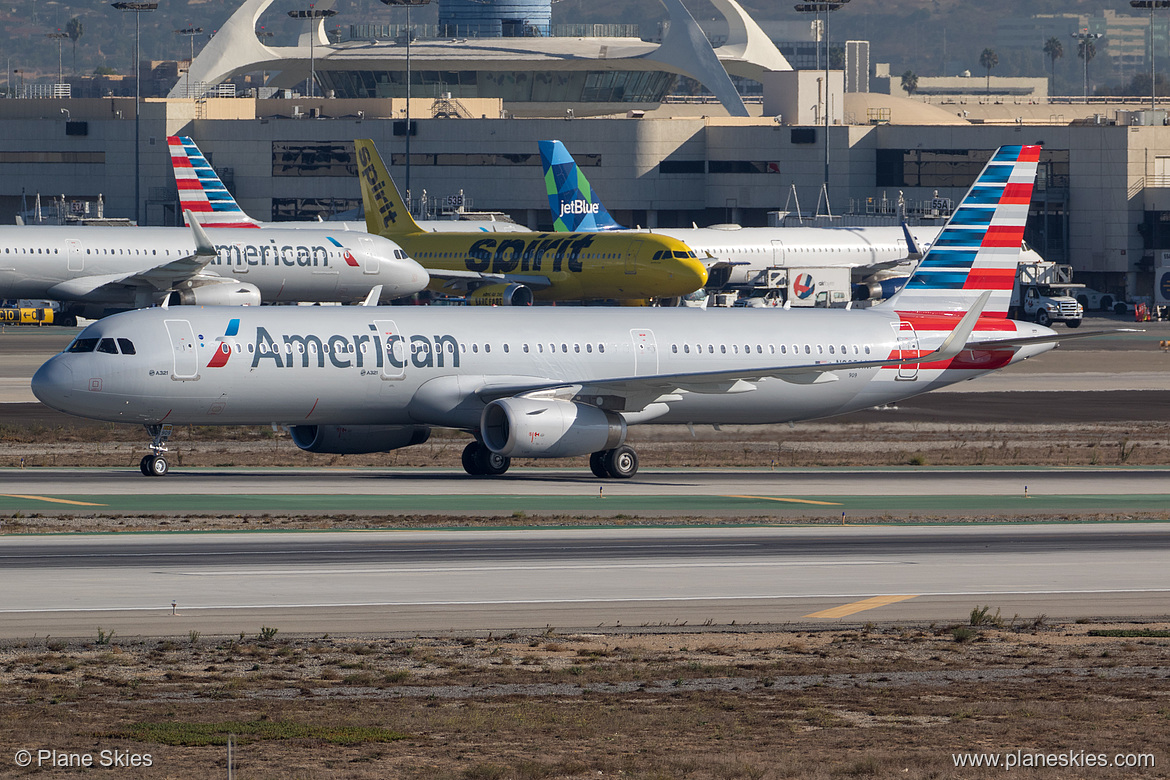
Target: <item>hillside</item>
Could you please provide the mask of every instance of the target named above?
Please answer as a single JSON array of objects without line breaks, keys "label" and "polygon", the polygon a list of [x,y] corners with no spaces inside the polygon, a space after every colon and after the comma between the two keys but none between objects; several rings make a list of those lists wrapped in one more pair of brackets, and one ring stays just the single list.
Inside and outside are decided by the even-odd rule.
[{"label": "hillside", "polygon": [[[873,0],[855,0],[833,16],[832,39],[867,39],[872,42],[871,61],[890,62],[895,73],[910,69],[923,76],[942,75],[967,69],[979,74],[979,53],[985,48],[996,48],[997,21],[1018,12],[1021,4],[1007,0],[985,0],[979,4],[954,0],[903,0],[895,4]],[[65,73],[89,73],[101,66],[128,73],[133,66],[134,16],[88,0],[59,0],[53,4],[35,0],[9,0],[0,7],[0,27],[11,69],[21,71],[26,79],[51,81],[58,67],[57,43],[43,36],[64,29],[72,16],[80,17],[84,30],[75,47],[69,39],[62,42],[62,68]],[[142,53],[148,59],[187,59],[190,40],[174,33],[178,28],[203,27],[206,32],[195,40],[196,51],[239,4],[239,0],[161,0],[159,10],[142,15]],[[565,0],[554,5],[554,22],[638,23],[644,34],[652,34],[666,10],[655,0]],[[335,0],[332,5],[340,12],[330,23],[347,31],[351,22],[399,23],[405,21],[405,11],[389,9],[378,0]],[[994,75],[1045,75],[1048,64],[1038,46],[1032,50],[998,48],[999,62]],[[280,42],[289,42],[298,28],[286,15],[289,10],[305,7],[308,0],[278,0],[260,22]],[[801,19],[788,2],[776,3],[769,0],[742,0],[742,4],[760,21],[797,21]],[[1028,14],[1099,12],[1101,5],[1084,0],[1032,0],[1027,5]],[[1057,62],[1057,91],[1078,91],[1081,70],[1072,41],[1065,41],[1065,56]],[[1091,64],[1091,76],[1096,83],[1106,84],[1124,80],[1122,75],[1110,73],[1107,58],[1101,55]],[[696,18],[711,18],[718,15],[707,0],[686,0]],[[438,7],[432,5],[414,12],[415,22],[435,21]],[[1108,40],[1102,42],[1102,54],[1107,50]]]}]

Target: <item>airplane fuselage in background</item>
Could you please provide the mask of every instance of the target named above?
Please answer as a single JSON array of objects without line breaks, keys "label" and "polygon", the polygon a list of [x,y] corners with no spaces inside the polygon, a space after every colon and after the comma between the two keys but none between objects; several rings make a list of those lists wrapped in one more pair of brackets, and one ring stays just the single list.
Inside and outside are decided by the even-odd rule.
[{"label": "airplane fuselage in background", "polygon": [[396,243],[382,237],[344,232],[227,228],[208,231],[217,254],[205,265],[191,264],[197,246],[190,228],[166,227],[13,227],[0,227],[0,298],[38,298],[114,305],[145,306],[162,301],[168,290],[189,287],[185,282],[196,281],[195,292],[233,284],[255,285],[263,302],[314,301],[361,301],[375,285],[382,285],[385,299],[411,294],[424,288],[429,276]]}]

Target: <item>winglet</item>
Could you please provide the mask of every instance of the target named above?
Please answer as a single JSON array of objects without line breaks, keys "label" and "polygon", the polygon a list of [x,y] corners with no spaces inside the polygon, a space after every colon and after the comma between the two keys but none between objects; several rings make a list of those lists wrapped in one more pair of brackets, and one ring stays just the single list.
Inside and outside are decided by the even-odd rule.
[{"label": "winglet", "polygon": [[966,344],[974,330],[976,324],[990,298],[992,291],[984,290],[944,341],[940,347],[927,355],[913,360],[914,363],[926,363],[938,361],[948,361],[956,357],[966,349]]},{"label": "winglet", "polygon": [[215,257],[217,252],[204,229],[196,219],[190,210],[184,212],[186,218],[194,236],[196,249],[195,255],[202,257]]},{"label": "winglet", "polygon": [[904,220],[901,225],[907,244],[908,254],[906,259],[914,260],[918,260],[922,259],[923,255],[921,248],[909,229],[907,224]]},{"label": "winglet", "polygon": [[361,305],[364,306],[375,306],[379,303],[383,288],[383,285],[379,284],[372,287]]},{"label": "winglet", "polygon": [[360,139],[354,141],[368,233],[390,237],[419,232],[423,232],[421,227],[414,221],[392,180],[372,140]]}]

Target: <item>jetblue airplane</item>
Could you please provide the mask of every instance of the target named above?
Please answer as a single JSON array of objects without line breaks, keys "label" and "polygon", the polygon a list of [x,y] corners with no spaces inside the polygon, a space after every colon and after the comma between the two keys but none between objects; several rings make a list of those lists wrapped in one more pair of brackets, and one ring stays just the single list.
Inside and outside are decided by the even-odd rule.
[{"label": "jetblue airplane", "polygon": [[187,227],[156,227],[0,226],[0,299],[46,299],[62,302],[63,324],[76,324],[76,316],[102,317],[112,309],[140,308],[163,303],[191,305],[254,305],[272,302],[361,302],[379,285],[387,300],[419,292],[429,284],[429,275],[397,243],[382,237],[347,232],[225,229],[215,231],[214,242],[198,223]]},{"label": "jetblue airplane", "polygon": [[1042,326],[1007,319],[1006,315],[1040,150],[1038,146],[1003,147],[994,155],[904,289],[883,303],[863,310],[799,309],[664,309],[360,307],[296,310],[285,308],[229,308],[149,309],[116,315],[87,327],[67,349],[44,364],[31,380],[34,394],[51,408],[94,419],[145,424],[153,442],[140,466],[147,476],[167,473],[166,442],[172,424],[278,424],[288,426],[296,446],[320,454],[388,451],[424,442],[435,425],[464,430],[474,437],[462,454],[469,475],[499,475],[508,469],[512,458],[556,458],[589,455],[591,471],[599,477],[628,478],[638,471],[637,453],[625,442],[629,426],[650,423],[739,424],[776,423],[825,417],[886,404],[982,375],[1046,351],[1065,338]]},{"label": "jetblue airplane", "polygon": [[[744,228],[736,224],[699,228],[657,228],[647,231],[677,238],[692,248],[707,263],[711,281],[708,290],[724,286],[741,287],[758,283],[768,268],[849,267],[865,277],[880,271],[886,272],[871,282],[870,298],[886,298],[903,284],[916,263],[935,240],[941,229],[936,227]],[[627,230],[612,217],[562,142],[549,140],[538,142],[549,203],[556,231],[598,231]]]},{"label": "jetblue airplane", "polygon": [[[188,137],[170,136],[168,142],[173,171],[183,212],[191,211],[204,227],[226,227],[337,230],[365,232],[367,227],[364,221],[340,221],[260,222],[244,212],[193,140]],[[490,220],[448,220],[421,220],[417,223],[425,230],[431,232],[451,232],[473,230],[484,232],[532,232],[527,228],[513,222]]]}]

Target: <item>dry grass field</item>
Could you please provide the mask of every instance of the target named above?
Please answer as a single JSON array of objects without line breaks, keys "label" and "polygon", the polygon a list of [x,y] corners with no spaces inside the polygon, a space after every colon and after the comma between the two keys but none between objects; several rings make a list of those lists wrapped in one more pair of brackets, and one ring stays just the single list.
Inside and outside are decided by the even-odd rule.
[{"label": "dry grass field", "polygon": [[[955,769],[953,753],[1019,751],[1154,754],[1154,769],[1015,770],[1018,777],[1166,777],[1170,753],[1170,625],[1047,624],[1042,616],[1008,618],[978,609],[948,625],[835,627],[797,630],[782,627],[660,628],[610,632],[388,637],[283,637],[277,628],[258,627],[256,635],[170,639],[123,638],[100,628],[84,643],[41,638],[0,646],[0,723],[6,763],[15,750],[47,748],[101,757],[101,750],[150,755],[153,766],[121,771],[142,778],[225,776],[227,736],[235,735],[235,776],[243,778],[853,778],[951,778],[987,776],[991,770]],[[77,769],[17,770],[9,761],[0,776],[75,777]]]}]

